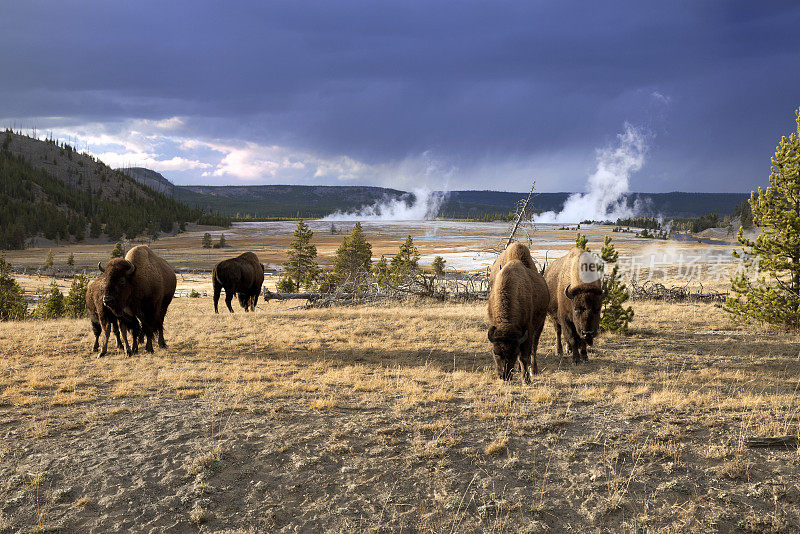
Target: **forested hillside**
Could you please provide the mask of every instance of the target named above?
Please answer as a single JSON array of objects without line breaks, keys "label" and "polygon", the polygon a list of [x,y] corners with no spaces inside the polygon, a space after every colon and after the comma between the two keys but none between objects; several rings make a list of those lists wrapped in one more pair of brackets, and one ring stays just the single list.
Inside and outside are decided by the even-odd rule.
[{"label": "forested hillside", "polygon": [[57,241],[68,240],[82,241],[88,235],[92,237],[107,236],[111,241],[122,237],[133,238],[145,233],[152,235],[183,227],[187,221],[196,220],[201,213],[171,198],[156,192],[88,155],[78,153],[69,145],[59,144],[52,140],[42,141],[7,131],[0,133],[0,249],[23,248],[30,238],[38,236]]}]

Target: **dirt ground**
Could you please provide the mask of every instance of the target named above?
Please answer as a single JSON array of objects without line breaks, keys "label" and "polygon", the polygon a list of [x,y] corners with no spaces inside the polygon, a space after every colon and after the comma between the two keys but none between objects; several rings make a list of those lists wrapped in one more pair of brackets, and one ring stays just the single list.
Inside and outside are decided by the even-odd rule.
[{"label": "dirt ground", "polygon": [[501,382],[492,375],[484,305],[419,302],[383,306],[302,310],[294,302],[262,304],[257,312],[214,315],[211,298],[176,298],[166,319],[168,349],[127,358],[115,349],[99,361],[89,351],[92,341],[88,320],[0,323],[0,532],[218,531],[525,532],[795,532],[800,530],[800,457],[795,448],[751,449],[744,444],[748,436],[798,434],[799,336],[748,328],[733,328],[723,310],[710,304],[634,303],[636,317],[629,335],[602,335],[585,365],[576,366],[555,354],[553,328],[547,324],[539,352],[542,371],[532,386]]}]

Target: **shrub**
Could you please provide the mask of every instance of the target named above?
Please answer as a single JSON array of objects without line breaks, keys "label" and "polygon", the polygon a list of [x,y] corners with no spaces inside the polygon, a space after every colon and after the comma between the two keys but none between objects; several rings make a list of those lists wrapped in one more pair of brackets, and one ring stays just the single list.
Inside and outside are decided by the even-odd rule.
[{"label": "shrub", "polygon": [[0,320],[4,321],[9,320],[19,320],[25,317],[27,310],[27,305],[23,297],[22,289],[10,274],[12,266],[6,260],[4,254],[0,254]]},{"label": "shrub", "polygon": [[440,276],[445,273],[445,268],[446,260],[444,260],[442,256],[436,256],[432,263],[432,267],[435,274]]},{"label": "shrub", "polygon": [[66,311],[65,297],[53,281],[49,292],[39,302],[34,312],[34,317],[38,319],[55,319],[63,317]]},{"label": "shrub", "polygon": [[117,242],[114,247],[110,253],[110,259],[124,257],[125,253],[122,243],[118,242]]},{"label": "shrub", "polygon": [[85,307],[86,303],[86,294],[89,281],[87,276],[82,272],[74,277],[69,291],[66,298],[65,307],[65,311],[67,316],[75,318],[85,317],[86,311]]}]

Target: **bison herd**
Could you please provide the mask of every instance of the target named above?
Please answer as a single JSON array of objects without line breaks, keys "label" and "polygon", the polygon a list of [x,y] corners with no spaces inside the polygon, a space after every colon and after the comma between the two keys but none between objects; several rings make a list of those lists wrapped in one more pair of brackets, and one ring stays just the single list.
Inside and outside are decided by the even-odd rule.
[{"label": "bison herd", "polygon": [[594,256],[577,247],[539,272],[536,268],[527,246],[513,242],[496,260],[490,269],[490,288],[488,305],[489,327],[488,338],[491,343],[498,377],[509,381],[519,361],[525,383],[530,383],[530,374],[538,374],[536,355],[539,339],[548,315],[555,327],[557,353],[563,355],[562,333],[576,364],[587,359],[587,348],[598,334],[603,296],[601,281],[602,265]]},{"label": "bison herd", "polygon": [[[496,260],[490,270],[490,288],[488,302],[488,338],[491,343],[498,377],[509,381],[519,363],[525,383],[530,383],[532,374],[538,374],[536,352],[544,324],[549,315],[555,329],[557,353],[563,354],[562,335],[576,364],[587,359],[587,348],[598,334],[603,294],[601,279],[602,265],[583,249],[575,248],[539,272],[527,246],[513,242]],[[164,319],[175,292],[177,281],[173,269],[146,245],[131,248],[124,258],[116,258],[98,266],[102,275],[89,284],[86,295],[86,307],[95,337],[94,350],[100,358],[106,354],[110,334],[113,329],[118,346],[130,356],[138,352],[138,345],[146,340],[145,351],[152,353],[155,336],[160,347],[165,348]],[[212,272],[214,311],[218,313],[218,302],[224,288],[227,309],[233,313],[232,298],[237,297],[244,311],[254,311],[263,285],[264,269],[257,256],[250,251],[217,263]],[[106,334],[101,351],[99,342],[101,333]]]}]

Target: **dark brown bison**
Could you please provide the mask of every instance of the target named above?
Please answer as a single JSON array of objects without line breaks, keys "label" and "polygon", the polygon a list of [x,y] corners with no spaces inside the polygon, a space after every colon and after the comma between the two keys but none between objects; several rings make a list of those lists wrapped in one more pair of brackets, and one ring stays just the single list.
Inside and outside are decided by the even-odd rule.
[{"label": "dark brown bison", "polygon": [[579,248],[575,247],[566,255],[550,263],[543,274],[550,291],[550,302],[548,313],[554,325],[556,333],[556,346],[558,354],[563,354],[561,338],[563,332],[568,348],[572,352],[574,363],[587,360],[587,346],[592,344],[599,331],[603,294],[601,282],[602,274],[602,265],[595,256]]},{"label": "dark brown bison", "polygon": [[163,331],[163,324],[167,309],[173,297],[177,283],[175,273],[166,261],[159,257],[145,244],[133,248],[126,254],[125,259],[118,258],[110,260],[105,266],[97,264],[107,277],[107,284],[102,303],[118,317],[134,317],[140,321],[142,330],[147,339],[145,351],[153,353],[153,338],[157,333],[159,347],[166,348]]},{"label": "dark brown bison", "polygon": [[530,374],[538,374],[536,355],[539,340],[547,314],[547,308],[550,298],[547,285],[537,270],[528,266],[533,264],[509,256],[525,257],[530,258],[528,248],[515,242],[496,261],[492,268],[492,280],[488,304],[488,314],[491,325],[488,331],[488,339],[492,344],[498,377],[504,380],[510,380],[517,362],[521,363],[524,383],[531,383]]},{"label": "dark brown bison", "polygon": [[[138,321],[132,316],[128,316],[117,318],[103,303],[107,281],[105,274],[99,278],[94,280],[88,285],[86,295],[86,310],[91,323],[95,339],[93,349],[94,353],[99,351],[98,358],[102,357],[106,354],[111,330],[113,329],[116,339],[118,348],[125,350],[126,354],[131,355],[137,351],[140,332]],[[105,333],[104,343],[101,352],[99,346],[99,339],[101,332]],[[132,334],[132,346],[128,344],[127,333],[130,329]],[[122,339],[120,335],[120,329],[122,333]]]},{"label": "dark brown bison", "polygon": [[212,273],[212,279],[214,294],[214,309],[218,314],[218,302],[223,288],[226,294],[225,302],[229,311],[233,313],[231,304],[233,297],[237,294],[240,305],[246,310],[255,310],[264,280],[264,269],[257,256],[251,252],[246,252],[236,257],[221,261],[214,266]]}]

